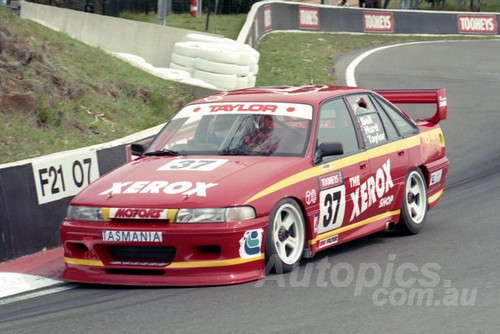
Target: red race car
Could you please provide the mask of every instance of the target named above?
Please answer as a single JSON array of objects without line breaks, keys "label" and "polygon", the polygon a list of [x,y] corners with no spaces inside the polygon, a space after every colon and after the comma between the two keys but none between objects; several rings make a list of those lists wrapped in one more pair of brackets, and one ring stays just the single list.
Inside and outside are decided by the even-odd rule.
[{"label": "red race car", "polygon": [[[260,279],[269,271],[288,272],[304,257],[309,258],[324,249],[385,229],[396,229],[409,234],[417,234],[424,224],[428,210],[436,205],[442,194],[448,166],[443,135],[438,123],[447,117],[446,90],[401,90],[375,91],[351,87],[305,86],[258,88],[216,93],[188,104],[173,117],[151,142],[131,144],[132,154],[138,157],[104,176],[86,188],[72,200],[60,229],[64,250],[65,269],[62,278],[70,281],[111,284],[152,285],[209,285],[230,284]],[[432,117],[414,121],[394,104],[434,104],[437,110]]]}]

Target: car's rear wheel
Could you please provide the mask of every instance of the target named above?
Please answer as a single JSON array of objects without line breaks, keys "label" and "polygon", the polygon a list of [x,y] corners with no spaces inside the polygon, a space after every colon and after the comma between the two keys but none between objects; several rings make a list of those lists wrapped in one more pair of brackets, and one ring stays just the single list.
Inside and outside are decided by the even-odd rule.
[{"label": "car's rear wheel", "polygon": [[297,202],[291,199],[283,199],[275,205],[270,215],[268,229],[266,235],[266,252],[267,268],[269,272],[283,273],[291,271],[294,265],[300,261],[304,249],[305,235],[304,218],[301,210]]},{"label": "car's rear wheel", "polygon": [[427,191],[425,179],[420,169],[414,169],[409,171],[406,177],[404,195],[399,222],[397,226],[400,231],[406,234],[416,234],[420,232],[425,222],[428,207],[427,202]]}]

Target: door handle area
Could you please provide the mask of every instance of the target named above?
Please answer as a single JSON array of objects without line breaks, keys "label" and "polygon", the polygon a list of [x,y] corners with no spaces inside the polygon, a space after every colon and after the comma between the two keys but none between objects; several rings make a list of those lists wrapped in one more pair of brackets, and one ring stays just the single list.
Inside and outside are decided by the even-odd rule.
[{"label": "door handle area", "polygon": [[405,155],[405,151],[403,150],[398,152],[397,151],[398,156],[404,156]]}]

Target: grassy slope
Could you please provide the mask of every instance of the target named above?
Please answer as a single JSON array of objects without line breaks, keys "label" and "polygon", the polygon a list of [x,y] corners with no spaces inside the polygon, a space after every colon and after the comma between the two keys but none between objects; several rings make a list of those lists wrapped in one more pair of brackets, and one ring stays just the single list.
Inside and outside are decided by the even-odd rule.
[{"label": "grassy slope", "polygon": [[[9,162],[50,153],[108,141],[157,125],[168,120],[178,108],[189,101],[192,97],[181,89],[178,85],[155,77],[139,70],[126,63],[108,55],[101,50],[86,45],[63,34],[55,32],[30,21],[20,19],[1,7],[0,12],[0,30],[7,38],[7,48],[0,53],[0,79],[3,86],[22,93],[31,89],[38,92],[36,106],[31,110],[18,110],[12,114],[0,109],[0,163]],[[26,53],[30,55],[22,63],[19,56]]]},{"label": "grassy slope", "polygon": [[[337,58],[356,50],[365,49],[377,45],[418,41],[442,40],[451,39],[471,39],[471,37],[433,37],[378,35],[359,35],[316,33],[312,34],[306,33],[273,33],[264,37],[258,47],[261,54],[259,65],[259,72],[256,85],[266,85],[271,82],[275,85],[299,85],[308,84],[312,78],[315,84],[336,84],[334,65]],[[287,47],[293,44],[293,48]]]}]

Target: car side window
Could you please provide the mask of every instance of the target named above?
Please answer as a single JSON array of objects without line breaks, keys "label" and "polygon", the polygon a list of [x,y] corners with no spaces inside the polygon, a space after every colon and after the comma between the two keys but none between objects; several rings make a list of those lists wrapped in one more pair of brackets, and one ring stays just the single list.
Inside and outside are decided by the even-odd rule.
[{"label": "car side window", "polygon": [[338,98],[338,99],[327,101],[320,106],[318,130],[317,133],[318,144],[326,142],[338,142],[342,143],[344,153],[349,153],[359,150],[356,133],[347,107],[342,98]]},{"label": "car side window", "polygon": [[372,147],[387,142],[388,138],[386,134],[385,129],[380,116],[377,110],[369,97],[365,94],[347,95],[347,99],[356,116],[366,147]]},{"label": "car side window", "polygon": [[379,100],[375,99],[374,103],[375,103],[379,112],[379,115],[383,123],[386,133],[388,140],[393,140],[401,137],[394,123],[385,111],[385,109],[380,105]]},{"label": "car side window", "polygon": [[380,98],[376,98],[377,101],[393,122],[395,125],[400,135],[404,137],[410,135],[414,134],[418,132],[418,128],[407,120],[407,119],[391,106],[381,99]]}]

